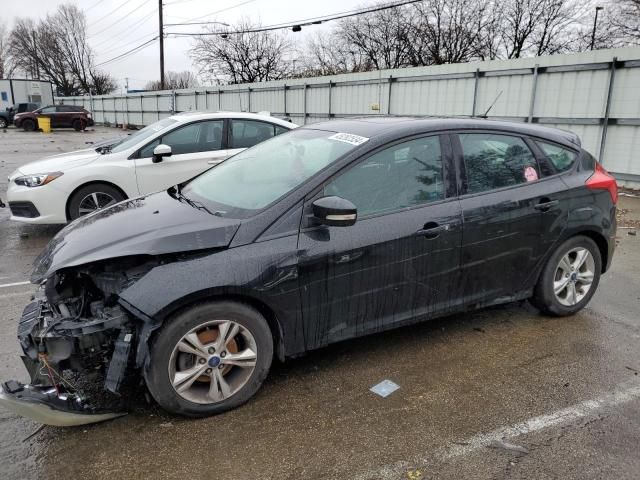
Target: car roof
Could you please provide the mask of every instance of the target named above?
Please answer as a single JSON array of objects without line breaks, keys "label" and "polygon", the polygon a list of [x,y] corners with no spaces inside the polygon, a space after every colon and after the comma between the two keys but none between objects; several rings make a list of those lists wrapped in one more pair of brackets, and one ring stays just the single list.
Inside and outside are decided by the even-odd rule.
[{"label": "car roof", "polygon": [[224,111],[210,112],[189,111],[175,114],[170,117],[181,122],[197,120],[218,119],[230,118],[233,119],[249,119],[269,122],[280,125],[287,128],[295,128],[298,126],[291,122],[267,115],[258,114],[243,112]]},{"label": "car roof", "polygon": [[512,122],[474,118],[418,117],[382,116],[359,117],[347,119],[339,119],[308,125],[302,128],[309,129],[314,129],[353,134],[370,138],[380,135],[401,136],[445,130],[494,130],[498,132],[513,133],[541,137],[558,143],[580,147],[580,138],[572,132],[526,123]]}]

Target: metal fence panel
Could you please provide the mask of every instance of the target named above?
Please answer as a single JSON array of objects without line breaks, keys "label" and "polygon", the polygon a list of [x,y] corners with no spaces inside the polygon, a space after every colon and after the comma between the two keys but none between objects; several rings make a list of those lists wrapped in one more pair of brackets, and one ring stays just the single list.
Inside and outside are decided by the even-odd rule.
[{"label": "metal fence panel", "polygon": [[403,115],[480,116],[495,102],[488,116],[516,121],[527,121],[573,131],[582,138],[583,146],[601,160],[605,167],[640,186],[640,161],[636,155],[640,142],[640,47],[621,48],[577,54],[400,69],[219,87],[200,87],[195,89],[108,96],[58,98],[60,102],[83,106],[92,112],[97,123],[146,125],[177,112],[188,111],[268,111],[277,116],[288,115],[296,124],[309,124],[337,117],[386,114]]}]

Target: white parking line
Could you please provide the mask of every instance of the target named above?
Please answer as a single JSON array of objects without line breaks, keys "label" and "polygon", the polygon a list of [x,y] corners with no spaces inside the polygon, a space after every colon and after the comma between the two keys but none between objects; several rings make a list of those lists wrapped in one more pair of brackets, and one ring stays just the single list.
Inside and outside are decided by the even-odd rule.
[{"label": "white parking line", "polygon": [[548,428],[568,424],[582,418],[590,416],[601,409],[614,407],[640,398],[640,384],[635,381],[619,385],[610,393],[604,394],[594,399],[584,401],[569,407],[547,414],[532,418],[520,423],[497,429],[487,433],[480,433],[460,442],[453,443],[448,446],[414,458],[411,462],[403,461],[382,467],[377,470],[358,475],[355,479],[362,480],[373,478],[382,479],[400,478],[409,467],[422,465],[436,461],[445,461],[452,458],[470,454],[482,448],[488,447],[495,442],[501,441],[539,431]]},{"label": "white parking line", "polygon": [[21,282],[17,282],[5,284],[1,284],[0,287],[1,288],[5,288],[17,286],[26,285],[30,284],[32,282],[27,281],[23,281]]}]

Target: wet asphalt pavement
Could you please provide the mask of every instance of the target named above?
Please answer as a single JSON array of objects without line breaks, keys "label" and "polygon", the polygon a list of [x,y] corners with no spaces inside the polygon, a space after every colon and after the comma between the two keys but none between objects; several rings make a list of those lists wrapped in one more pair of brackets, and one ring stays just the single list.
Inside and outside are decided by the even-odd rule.
[{"label": "wet asphalt pavement", "polygon": [[[603,277],[598,291],[588,308],[574,317],[560,319],[544,317],[524,302],[451,317],[331,346],[274,368],[260,393],[244,407],[219,416],[195,421],[173,417],[139,399],[128,416],[102,424],[67,429],[47,427],[28,438],[39,426],[0,409],[0,479],[46,478],[150,478],[317,479],[548,478],[640,478],[640,238],[620,228],[618,248],[610,271]],[[29,285],[4,286],[28,279],[31,262],[59,227],[37,227],[10,223],[7,209],[0,209],[0,379],[27,380],[15,338],[16,322],[33,288]],[[0,197],[5,199],[7,175],[21,164],[39,157],[86,146],[84,142],[120,135],[120,131],[98,127],[92,132],[25,133],[12,130],[0,134]],[[369,388],[383,379],[391,379],[401,387],[385,400],[370,393]],[[628,219],[640,219],[640,199],[622,197],[619,204]]]}]

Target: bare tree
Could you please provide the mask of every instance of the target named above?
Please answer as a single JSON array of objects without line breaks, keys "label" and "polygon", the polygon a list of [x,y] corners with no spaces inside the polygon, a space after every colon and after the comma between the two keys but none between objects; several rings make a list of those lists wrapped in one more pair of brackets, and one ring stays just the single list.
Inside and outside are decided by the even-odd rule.
[{"label": "bare tree", "polygon": [[7,78],[11,76],[13,69],[13,64],[10,59],[9,50],[8,33],[5,24],[0,21],[0,78]]},{"label": "bare tree", "polygon": [[[244,18],[224,35],[202,36],[197,38],[190,54],[198,66],[202,75],[218,83],[247,83],[274,80],[284,78],[291,72],[291,66],[287,58],[292,53],[292,46],[286,37],[278,33],[268,32],[250,32],[260,26]],[[215,31],[211,26],[207,32],[211,33]]]},{"label": "bare tree", "polygon": [[412,37],[413,32],[409,9],[398,7],[353,17],[342,20],[334,33],[337,45],[347,51],[342,51],[342,55],[347,53],[360,59],[359,63],[365,70],[404,67],[412,64]]},{"label": "bare tree", "polygon": [[11,33],[8,49],[14,65],[18,66],[27,76],[52,80],[61,95],[75,95],[87,93],[109,93],[116,88],[114,79],[94,67],[93,54],[87,42],[85,14],[76,5],[59,5],[55,12],[36,23],[32,18],[17,18]]},{"label": "bare tree", "polygon": [[359,72],[368,70],[367,65],[367,56],[360,51],[351,47],[343,37],[327,33],[316,33],[316,35],[309,37],[302,55],[302,68],[301,75],[306,77],[330,75]]},{"label": "bare tree", "polygon": [[504,0],[496,5],[502,10],[502,20],[499,35],[502,51],[502,56],[506,58],[519,58],[524,56],[553,54],[571,51],[577,51],[581,49],[579,39],[582,34],[581,29],[590,4],[589,0]]},{"label": "bare tree", "polygon": [[[166,90],[192,88],[197,87],[199,83],[195,75],[189,71],[185,71],[179,72],[169,71],[165,73],[165,84],[164,86]],[[161,90],[160,80],[148,82],[145,86],[145,90]]]},{"label": "bare tree", "polygon": [[635,45],[640,45],[640,0],[614,0],[605,8],[606,18],[603,27],[598,30],[604,33],[609,32],[613,32],[615,39],[612,46]]},{"label": "bare tree", "polygon": [[414,41],[414,64],[423,65],[465,62],[479,56],[478,51],[487,50],[490,56],[494,56],[492,43],[482,44],[488,40],[484,36],[485,30],[492,26],[495,12],[491,11],[489,0],[430,0],[425,2],[416,4],[413,8],[415,14],[412,15],[415,31],[412,37]]}]

